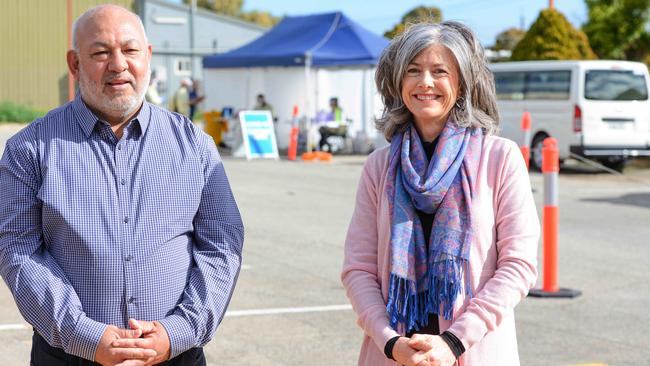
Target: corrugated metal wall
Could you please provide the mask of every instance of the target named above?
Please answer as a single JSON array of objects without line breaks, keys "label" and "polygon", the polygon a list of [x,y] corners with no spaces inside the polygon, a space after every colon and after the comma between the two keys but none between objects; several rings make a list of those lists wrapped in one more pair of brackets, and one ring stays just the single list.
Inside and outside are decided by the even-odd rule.
[{"label": "corrugated metal wall", "polygon": [[[67,0],[1,0],[0,11],[0,49],[2,53],[0,60],[0,101],[7,100],[44,110],[48,110],[66,102],[68,98],[66,53],[67,49]],[[73,20],[87,9],[93,6],[105,3],[119,4],[133,10],[135,0],[115,0],[111,1],[91,0],[71,0],[73,5]]]}]

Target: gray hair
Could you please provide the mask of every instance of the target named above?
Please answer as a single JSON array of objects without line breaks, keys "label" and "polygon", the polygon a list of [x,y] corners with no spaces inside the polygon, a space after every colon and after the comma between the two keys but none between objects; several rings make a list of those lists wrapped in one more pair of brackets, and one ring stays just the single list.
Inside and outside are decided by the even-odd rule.
[{"label": "gray hair", "polygon": [[108,8],[120,9],[131,14],[136,18],[144,36],[145,44],[149,44],[143,23],[141,19],[138,15],[127,9],[121,6],[112,4],[103,4],[101,5],[95,6],[87,10],[76,19],[73,24],[72,29],[72,47],[75,52],[79,53],[79,47],[78,42],[79,34],[78,34],[81,23],[82,25],[86,20],[90,19],[98,13]]},{"label": "gray hair", "polygon": [[493,75],[488,67],[483,48],[471,29],[459,22],[448,21],[437,24],[431,23],[423,23],[412,25],[402,34],[394,39],[382,53],[375,76],[375,82],[384,104],[383,115],[374,122],[389,142],[395,133],[405,131],[410,125],[413,118],[401,97],[402,81],[408,66],[419,53],[433,45],[443,45],[452,52],[459,66],[459,97],[451,112],[457,124],[461,127],[475,127],[483,129],[486,134],[494,134],[498,129],[499,117],[497,109]]}]

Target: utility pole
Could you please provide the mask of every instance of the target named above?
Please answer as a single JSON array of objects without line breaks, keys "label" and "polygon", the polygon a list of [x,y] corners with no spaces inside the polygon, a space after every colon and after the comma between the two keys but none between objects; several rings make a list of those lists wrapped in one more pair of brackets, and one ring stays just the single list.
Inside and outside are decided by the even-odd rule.
[{"label": "utility pole", "polygon": [[197,8],[196,7],[196,0],[191,0],[190,11],[190,20],[189,24],[190,28],[189,30],[190,36],[189,44],[190,48],[190,72],[192,77],[195,77],[194,72],[195,45],[195,20]]}]

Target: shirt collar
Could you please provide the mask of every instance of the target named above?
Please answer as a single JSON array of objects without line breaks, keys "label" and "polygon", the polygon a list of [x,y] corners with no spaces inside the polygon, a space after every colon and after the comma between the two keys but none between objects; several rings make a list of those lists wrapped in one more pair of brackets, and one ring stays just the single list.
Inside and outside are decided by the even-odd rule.
[{"label": "shirt collar", "polygon": [[[72,103],[72,107],[74,112],[75,117],[87,138],[89,138],[93,131],[97,122],[100,120],[88,107],[82,99],[80,93],[77,93],[77,95]],[[151,107],[147,101],[143,101],[143,104],[138,113],[131,120],[139,123],[142,136],[146,131],[150,121],[151,111]]]}]

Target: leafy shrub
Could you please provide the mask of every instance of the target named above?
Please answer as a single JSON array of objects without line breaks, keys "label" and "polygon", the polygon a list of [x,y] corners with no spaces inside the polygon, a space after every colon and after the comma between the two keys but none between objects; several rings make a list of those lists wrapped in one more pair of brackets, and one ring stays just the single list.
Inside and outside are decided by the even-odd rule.
[{"label": "leafy shrub", "polygon": [[43,116],[45,113],[30,107],[17,104],[7,101],[2,101],[0,104],[0,122],[6,121],[9,122],[23,122],[25,123],[30,122],[39,117]]},{"label": "leafy shrub", "polygon": [[596,59],[597,57],[591,48],[588,40],[586,36],[582,31],[575,29],[565,17],[559,12],[553,9],[546,9],[541,11],[539,16],[527,32],[523,39],[519,42],[513,50],[511,61],[539,60],[567,60]]}]

